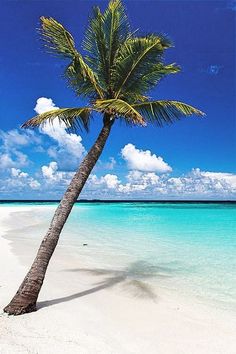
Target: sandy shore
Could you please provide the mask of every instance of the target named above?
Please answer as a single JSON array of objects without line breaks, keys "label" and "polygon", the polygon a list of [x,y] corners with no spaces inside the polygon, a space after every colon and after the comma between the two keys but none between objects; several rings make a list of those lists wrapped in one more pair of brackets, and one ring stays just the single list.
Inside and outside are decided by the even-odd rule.
[{"label": "sandy shore", "polygon": [[[11,241],[5,237],[13,227],[9,222],[9,215],[13,212],[20,212],[23,208],[11,207],[1,207],[0,214],[0,354],[16,354],[20,353],[45,354],[65,353],[72,354],[78,353],[83,354],[91,353],[118,354],[128,353],[143,354],[236,354],[235,336],[236,320],[233,314],[213,307],[198,304],[190,299],[179,298],[174,295],[159,289],[155,289],[155,296],[146,297],[136,296],[131,292],[132,284],[125,288],[122,284],[123,279],[121,274],[112,274],[108,275],[97,272],[86,271],[86,265],[75,257],[69,257],[62,246],[56,250],[47,275],[39,300],[39,308],[37,312],[17,317],[9,317],[2,313],[2,309],[8,302],[20,284],[33,257],[38,245],[26,240],[15,240],[11,231]],[[29,211],[29,206],[24,208]]]}]

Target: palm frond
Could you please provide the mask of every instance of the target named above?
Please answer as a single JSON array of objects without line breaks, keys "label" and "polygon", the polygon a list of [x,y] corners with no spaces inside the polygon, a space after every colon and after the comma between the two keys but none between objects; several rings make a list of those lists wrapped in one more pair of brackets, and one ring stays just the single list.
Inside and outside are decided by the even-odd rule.
[{"label": "palm frond", "polygon": [[113,65],[115,56],[120,46],[130,35],[130,28],[123,4],[120,0],[111,0],[106,10],[103,15],[99,7],[95,7],[86,32],[83,44],[87,54],[86,60],[87,59],[93,70],[97,72],[101,85],[107,87],[107,92],[109,92]]},{"label": "palm frond", "polygon": [[108,99],[106,100],[99,100],[95,101],[94,106],[95,109],[101,112],[103,112],[107,113],[112,116],[117,116],[125,118],[127,121],[133,124],[144,126],[146,125],[146,123],[141,114],[133,107],[128,103],[122,100],[118,99]]},{"label": "palm frond", "polygon": [[203,112],[187,104],[181,102],[168,100],[159,100],[157,101],[150,101],[132,105],[145,119],[148,122],[154,123],[160,126],[164,124],[170,124],[184,116],[197,115],[202,116],[206,115]]},{"label": "palm frond", "polygon": [[115,62],[116,63],[113,77],[114,77],[113,83],[114,89],[116,93],[115,97],[118,98],[123,93],[125,94],[126,90],[143,76],[154,70],[155,65],[162,62],[163,58],[163,53],[166,48],[171,46],[171,42],[163,36],[149,35],[148,36],[142,37],[129,38],[120,48],[117,56]]},{"label": "palm frond", "polygon": [[42,16],[40,19],[41,21],[41,26],[40,30],[41,36],[45,44],[45,46],[50,53],[61,56],[64,58],[73,58],[77,53],[75,46],[74,40],[72,36],[64,27],[64,26],[51,17],[47,18]]},{"label": "palm frond", "polygon": [[84,50],[89,54],[85,57],[93,70],[96,70],[99,80],[103,86],[106,86],[107,76],[108,76],[107,59],[106,42],[104,30],[104,22],[103,15],[101,12],[99,7],[93,7],[93,14],[90,19],[88,27],[86,31],[85,36],[83,43]]},{"label": "palm frond", "polygon": [[69,84],[76,90],[77,94],[86,96],[88,93],[91,94],[97,93],[97,97],[103,98],[103,93],[102,89],[99,84],[96,74],[89,66],[84,60],[82,56],[75,47],[74,40],[72,36],[64,27],[64,26],[52,18],[41,17],[41,34],[44,41],[46,47],[49,52],[63,57],[64,58],[70,58],[71,62],[65,71],[65,75],[67,79]]},{"label": "palm frond", "polygon": [[73,88],[77,95],[89,96],[93,98],[104,98],[104,89],[100,86],[98,78],[96,74],[89,66],[84,60],[82,56],[79,54],[75,56],[75,57],[65,70],[65,76],[67,80],[69,85]]},{"label": "palm frond", "polygon": [[107,52],[108,68],[109,71],[108,76],[108,88],[109,87],[111,79],[113,64],[114,66],[114,59],[117,52],[119,48],[121,43],[122,43],[127,39],[130,34],[130,28],[127,16],[125,12],[124,6],[120,0],[113,0],[109,2],[108,7],[104,13],[104,27],[106,43]]},{"label": "palm frond", "polygon": [[72,130],[81,129],[85,129],[87,132],[89,128],[89,123],[91,108],[87,107],[80,108],[71,108],[55,109],[38,115],[25,122],[22,126],[22,128],[35,128],[45,124],[49,123],[53,125],[53,121],[57,118],[60,123],[64,123],[67,129]]},{"label": "palm frond", "polygon": [[131,99],[131,102],[138,101],[142,101],[143,93],[147,93],[153,88],[164,78],[168,75],[177,73],[180,71],[180,67],[173,63],[173,64],[164,65],[163,63],[157,63],[145,73],[140,72],[138,76],[138,73],[133,79],[128,81],[126,85],[124,96],[127,100]]}]

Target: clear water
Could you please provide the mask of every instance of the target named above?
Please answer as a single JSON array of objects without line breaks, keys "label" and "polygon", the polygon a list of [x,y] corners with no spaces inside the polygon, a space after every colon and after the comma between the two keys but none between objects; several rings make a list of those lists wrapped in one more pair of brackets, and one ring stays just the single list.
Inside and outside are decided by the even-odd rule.
[{"label": "clear water", "polygon": [[[76,204],[63,232],[61,244],[76,256],[85,261],[87,266],[99,269],[119,271],[125,271],[131,279],[139,279],[149,284],[161,287],[188,296],[194,296],[201,301],[208,301],[225,308],[236,309],[236,204],[224,203],[215,204],[165,203],[146,203],[94,203]],[[53,210],[49,212],[41,205],[42,216],[41,221],[48,222],[52,214]],[[83,246],[84,242],[88,246]]]}]

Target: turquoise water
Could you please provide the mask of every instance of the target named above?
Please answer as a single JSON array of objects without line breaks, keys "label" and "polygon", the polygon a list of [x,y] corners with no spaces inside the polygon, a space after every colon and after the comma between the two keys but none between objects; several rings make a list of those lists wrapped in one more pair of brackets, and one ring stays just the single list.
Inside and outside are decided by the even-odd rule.
[{"label": "turquoise water", "polygon": [[[115,272],[126,271],[131,279],[141,280],[151,285],[170,290],[188,296],[194,296],[200,301],[209,301],[222,307],[236,309],[236,204],[221,203],[217,204],[163,203],[82,203],[75,206],[62,235],[61,244],[68,248],[72,254],[85,261],[89,268],[110,270]],[[43,218],[46,223],[51,215],[41,204]],[[88,245],[83,247],[83,242]]]}]

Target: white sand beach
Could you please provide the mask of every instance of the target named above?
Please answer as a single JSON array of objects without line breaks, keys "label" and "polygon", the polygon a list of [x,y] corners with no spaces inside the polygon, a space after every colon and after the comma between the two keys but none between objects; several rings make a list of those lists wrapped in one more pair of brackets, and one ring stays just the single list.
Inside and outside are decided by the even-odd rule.
[{"label": "white sand beach", "polygon": [[[9,317],[1,311],[14,294],[23,278],[37,250],[38,244],[27,239],[16,239],[17,235],[4,238],[13,227],[15,219],[10,215],[23,209],[16,207],[1,207],[0,212],[0,328],[0,354],[30,354],[77,354],[93,354],[97,353],[110,354],[158,354],[236,354],[235,334],[236,322],[235,314],[209,306],[197,303],[192,299],[183,298],[162,289],[155,289],[155,296],[145,297],[134,296],[121,285],[122,279],[121,275],[108,276],[98,272],[79,271],[88,267],[78,257],[70,256],[60,244],[53,257],[40,295],[37,312],[16,317]],[[31,207],[27,206],[24,210],[29,211]]]}]

